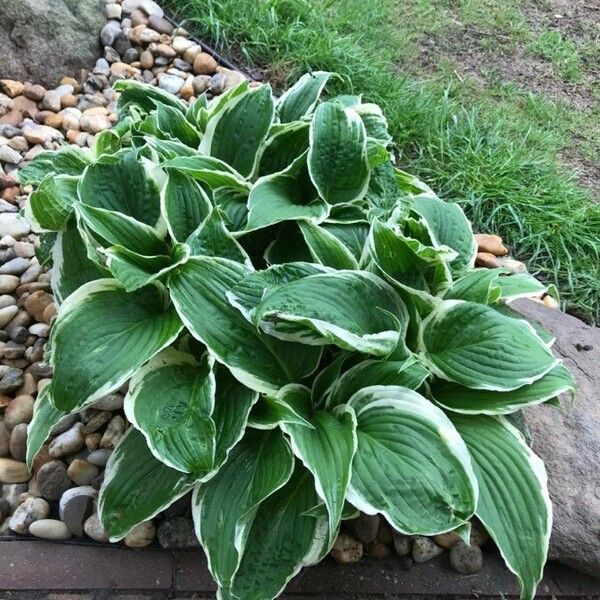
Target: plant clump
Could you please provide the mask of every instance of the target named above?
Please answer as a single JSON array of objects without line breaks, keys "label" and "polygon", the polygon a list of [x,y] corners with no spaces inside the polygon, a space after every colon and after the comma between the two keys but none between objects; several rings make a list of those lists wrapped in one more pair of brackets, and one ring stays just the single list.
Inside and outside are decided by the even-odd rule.
[{"label": "plant clump", "polygon": [[[394,166],[392,142],[382,110],[354,95],[319,100],[330,73],[307,74],[277,100],[268,85],[241,84],[209,102],[205,95],[188,105],[163,91],[131,81],[118,82],[120,121],[114,129],[102,132],[90,154],[73,149],[41,154],[20,172],[21,182],[35,185],[28,207],[29,218],[43,234],[40,259],[53,262],[53,291],[60,306],[45,356],[55,375],[39,396],[28,432],[29,466],[56,423],[128,383],[124,409],[131,425],[111,455],[98,501],[98,516],[111,541],[119,540],[193,489],[192,509],[196,532],[222,599],[274,599],[301,568],[318,562],[332,549],[342,521],[362,513],[382,515],[398,534],[431,536],[453,531],[468,542],[471,517],[477,516],[522,584],[523,599],[532,599],[546,558],[552,521],[543,462],[532,453],[512,416],[525,406],[551,401],[575,387],[572,376],[551,351],[552,338],[509,308],[510,300],[546,289],[529,275],[473,267],[477,249],[469,222],[458,205],[440,200],[426,184]],[[250,537],[262,541],[249,550]]]}]

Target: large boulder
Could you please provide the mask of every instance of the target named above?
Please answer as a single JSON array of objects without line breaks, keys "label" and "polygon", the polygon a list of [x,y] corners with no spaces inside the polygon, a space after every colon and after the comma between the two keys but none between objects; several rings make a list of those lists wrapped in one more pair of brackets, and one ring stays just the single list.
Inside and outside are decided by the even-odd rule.
[{"label": "large boulder", "polygon": [[538,322],[557,337],[553,350],[572,371],[577,381],[578,389],[574,406],[566,405],[562,411],[547,405],[536,406],[525,411],[525,420],[532,436],[533,449],[545,462],[549,480],[549,488],[554,510],[554,523],[550,543],[550,557],[579,570],[598,576],[600,572],[600,329],[588,326],[578,319],[529,300],[521,300],[511,305],[524,315]]},{"label": "large boulder", "polygon": [[54,87],[60,78],[67,75],[77,75],[80,68],[92,68],[99,54],[99,34],[106,21],[103,9],[104,4],[102,0],[0,0],[0,79],[6,78],[42,84],[49,87]]}]

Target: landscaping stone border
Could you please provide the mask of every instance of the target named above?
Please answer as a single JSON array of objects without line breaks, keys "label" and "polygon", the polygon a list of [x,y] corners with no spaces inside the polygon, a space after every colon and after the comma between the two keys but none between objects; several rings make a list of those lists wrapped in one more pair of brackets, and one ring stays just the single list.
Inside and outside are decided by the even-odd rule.
[{"label": "landscaping stone border", "polygon": [[[50,592],[85,592],[84,596],[52,594],[51,598],[88,600],[104,598],[102,592],[110,590],[110,598],[120,598],[119,591],[129,600],[163,599],[192,596],[198,600],[214,598],[215,586],[207,569],[205,557],[201,551],[169,552],[155,548],[133,550],[118,546],[107,547],[99,544],[75,543],[58,543],[25,541],[0,542],[0,579],[3,589],[11,594],[2,597],[18,600],[50,599]],[[451,570],[443,558],[434,559],[408,571],[401,570],[397,557],[381,560],[367,559],[351,565],[339,565],[328,559],[316,566],[301,572],[289,585],[283,598],[293,599],[352,600],[375,598],[391,600],[409,599],[424,600],[507,598],[518,597],[517,585],[513,575],[505,568],[499,555],[490,549],[486,554],[482,571],[476,575],[460,576]],[[557,563],[549,563],[536,597],[557,600],[567,599],[600,600],[600,581],[573,571]]]}]

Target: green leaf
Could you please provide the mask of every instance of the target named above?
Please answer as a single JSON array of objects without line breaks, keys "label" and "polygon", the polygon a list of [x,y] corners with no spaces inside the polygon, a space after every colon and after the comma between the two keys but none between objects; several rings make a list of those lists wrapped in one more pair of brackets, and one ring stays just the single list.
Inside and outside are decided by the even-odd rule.
[{"label": "green leaf", "polygon": [[302,121],[296,121],[285,125],[273,126],[271,129],[270,134],[261,150],[258,168],[258,176],[263,176],[283,171],[295,160],[307,151],[309,144],[309,123]]},{"label": "green leaf", "polygon": [[349,405],[356,411],[358,447],[354,460],[352,477],[347,498],[349,502],[367,514],[381,513],[396,530],[406,534],[432,535],[452,530],[466,522],[474,512],[477,502],[477,484],[467,448],[450,421],[440,409],[412,390],[396,386],[374,386],[363,388],[349,399]]},{"label": "green leaf", "polygon": [[31,471],[33,467],[33,461],[54,428],[67,413],[57,409],[51,402],[46,387],[38,395],[34,405],[33,417],[27,428],[27,441],[26,460],[27,468]]},{"label": "green leaf", "polygon": [[197,154],[192,156],[182,156],[171,159],[161,164],[161,167],[167,170],[174,170],[188,175],[194,179],[205,184],[212,189],[222,187],[227,187],[242,191],[246,191],[250,189],[250,184],[246,182],[242,176],[226,163],[216,158]]},{"label": "green leaf", "polygon": [[248,231],[266,227],[283,221],[304,219],[316,222],[321,222],[327,217],[329,210],[327,203],[317,197],[317,193],[309,180],[306,168],[306,156],[302,155],[297,159],[284,171],[260,178],[253,187],[248,198],[248,207],[249,211],[246,229]]},{"label": "green leaf", "polygon": [[200,141],[200,135],[198,131],[186,118],[178,109],[159,103],[156,108],[157,122],[158,129],[163,133],[179,141],[192,148],[198,148]]},{"label": "green leaf", "polygon": [[558,364],[548,373],[533,383],[508,392],[470,389],[455,383],[440,381],[431,386],[431,393],[436,402],[450,411],[467,414],[483,414],[492,415],[512,413],[523,408],[548,401],[566,392],[574,393],[576,389],[576,384],[569,370],[562,364]]},{"label": "green leaf", "polygon": [[158,105],[168,106],[173,108],[184,114],[186,110],[186,104],[175,96],[157,87],[141,83],[134,80],[117,80],[114,85],[114,89],[118,92],[120,92],[117,106],[120,114],[127,114],[132,105],[140,108],[147,113],[151,112]]},{"label": "green leaf", "polygon": [[67,223],[64,229],[59,232],[52,250],[52,259],[53,263],[51,284],[53,293],[58,303],[62,303],[68,296],[87,283],[108,276],[109,271],[88,258],[86,245],[78,228],[76,219],[72,217]]},{"label": "green leaf", "polygon": [[183,242],[193,233],[209,214],[211,210],[210,200],[200,185],[187,175],[173,169],[168,172],[167,180],[161,192],[161,210],[171,237],[179,242]]},{"label": "green leaf", "polygon": [[208,257],[194,257],[170,274],[169,285],[172,299],[180,316],[194,337],[204,343],[218,360],[227,366],[237,379],[252,389],[261,392],[274,392],[287,383],[297,382],[315,370],[321,354],[318,349],[282,342],[259,332],[240,312],[229,303],[226,294],[249,274],[248,268],[239,263],[224,258]]},{"label": "green leaf", "polygon": [[110,245],[121,245],[134,252],[150,256],[151,255],[168,254],[168,245],[158,234],[154,228],[129,216],[118,211],[108,210],[78,203],[76,207],[79,216],[91,230]]},{"label": "green leaf", "polygon": [[127,292],[132,292],[162,278],[179,265],[187,261],[190,255],[190,248],[184,244],[175,244],[168,255],[161,255],[145,256],[131,251],[120,245],[113,246],[103,251],[108,257],[107,264],[112,274],[125,288]]},{"label": "green leaf", "polygon": [[200,145],[200,151],[204,154],[215,157],[224,161],[246,177],[250,176],[255,169],[259,148],[266,137],[274,117],[274,102],[270,86],[265,84],[255,88],[249,88],[243,93],[231,98],[221,110],[210,118]]},{"label": "green leaf", "polygon": [[311,423],[307,420],[305,413],[289,402],[290,389],[295,390],[301,389],[302,393],[307,389],[302,386],[295,384],[290,384],[282,388],[275,397],[263,396],[254,406],[249,419],[249,426],[258,429],[273,429],[284,423],[290,423],[306,427],[312,427]]},{"label": "green leaf", "polygon": [[385,148],[388,144],[392,142],[392,138],[389,133],[387,121],[381,109],[378,105],[371,103],[360,104],[356,107],[356,111],[359,115],[365,127],[368,138],[372,139],[380,144]]},{"label": "green leaf", "polygon": [[225,258],[242,263],[251,268],[252,266],[250,259],[246,252],[226,228],[220,210],[215,207],[209,214],[201,225],[190,235],[186,241],[193,256],[213,256]]},{"label": "green leaf", "polygon": [[138,158],[138,149],[128,149],[112,155],[106,155],[99,158],[97,162],[87,167],[79,183],[78,192],[81,202],[89,206],[119,212],[151,226],[156,224],[160,215],[160,202],[158,189],[154,181],[149,177],[143,164]]},{"label": "green leaf", "polygon": [[254,315],[254,322],[270,334],[280,338],[316,345],[335,344],[344,349],[384,356],[392,351],[401,339],[407,319],[406,309],[402,301],[390,286],[377,276],[363,271],[341,271],[314,275],[286,283],[266,292]]},{"label": "green leaf", "polygon": [[[356,261],[360,262],[364,252],[366,242],[370,229],[369,225],[366,221],[343,223],[345,222],[332,222],[328,220],[320,224],[320,227],[339,240],[351,253]],[[334,216],[331,214],[330,219]]]},{"label": "green leaf", "polygon": [[483,268],[481,269],[475,269],[467,273],[456,281],[448,291],[444,294],[443,298],[447,300],[454,299],[480,303],[481,304],[492,304],[496,302],[500,299],[501,293],[499,283],[499,275],[509,271],[502,269],[493,269]]},{"label": "green leaf", "polygon": [[[356,421],[353,410],[347,408],[338,412],[335,416],[323,411],[317,411],[311,418],[312,427],[286,422],[281,427],[289,435],[293,452],[299,458],[314,477],[316,490],[327,506],[328,518],[329,548],[333,545],[339,529],[346,495],[351,475],[353,458],[357,448]],[[310,391],[306,390],[308,396]]]},{"label": "green leaf", "polygon": [[558,362],[533,329],[526,322],[505,316],[489,307],[469,302],[451,300],[441,302],[438,307],[422,324],[419,343],[425,363],[435,375],[443,379],[456,382],[470,388],[484,390],[509,391],[534,382],[554,368]]},{"label": "green leaf", "polygon": [[196,487],[192,501],[192,510],[197,536],[205,551],[211,573],[220,587],[228,588],[238,567],[246,548],[250,528],[261,502],[283,486],[291,477],[294,465],[292,453],[279,430],[268,432],[248,430],[245,436],[233,449],[228,460],[211,480]]},{"label": "green leaf", "polygon": [[370,173],[367,157],[367,138],[364,124],[354,109],[345,109],[337,102],[324,102],[317,109],[310,127],[310,147],[308,157],[308,164],[310,176],[321,197],[330,204],[349,202],[362,198],[366,193],[369,181]]},{"label": "green leaf", "polygon": [[332,386],[326,402],[326,407],[330,408],[347,403],[352,396],[363,388],[375,385],[399,386],[414,390],[419,389],[430,373],[413,357],[412,357],[404,361],[382,360],[370,360],[362,361],[341,374]]},{"label": "green leaf", "polygon": [[449,247],[456,251],[459,256],[452,262],[452,266],[457,272],[473,267],[477,250],[471,226],[459,204],[446,202],[433,195],[420,195],[415,198],[413,210],[425,218],[438,243]]},{"label": "green leaf", "polygon": [[73,210],[73,205],[78,199],[77,192],[78,176],[64,175],[50,175],[43,180],[37,190],[31,193],[26,209],[26,215],[29,221],[47,231],[58,231],[64,226]]},{"label": "green leaf", "polygon": [[310,474],[305,469],[297,468],[286,485],[261,503],[247,534],[248,539],[261,540],[260,544],[254,545],[244,553],[231,586],[230,595],[225,597],[244,598],[244,600],[261,600],[275,598],[282,592],[289,580],[299,572],[301,568],[319,562],[327,550],[327,519],[304,515],[317,504],[318,500]]},{"label": "green leaf", "polygon": [[98,516],[111,542],[119,541],[138,524],[152,518],[190,490],[194,483],[193,477],[167,466],[153,456],[142,433],[133,428],[129,428],[119,441],[111,455],[107,464],[98,502]]},{"label": "green leaf", "polygon": [[79,176],[84,170],[87,165],[91,163],[90,157],[81,149],[71,146],[67,146],[59,151],[44,151],[37,154],[31,162],[18,170],[17,174],[21,185],[35,184],[39,184],[49,175],[53,174],[62,175]]},{"label": "green leaf", "polygon": [[211,415],[214,409],[216,384],[211,361],[205,355],[199,363],[190,355],[169,348],[156,355],[132,377],[125,401],[125,414],[134,427],[142,432],[153,455],[168,466],[184,473],[190,473],[199,478],[210,473],[214,465],[216,437],[216,427]]},{"label": "green leaf", "polygon": [[332,73],[321,71],[305,74],[290,88],[281,96],[277,102],[277,110],[281,123],[287,123],[299,120],[311,114],[312,113],[325,86]]},{"label": "green leaf", "polygon": [[548,291],[548,286],[544,284],[531,275],[523,273],[524,274],[514,274],[498,277],[496,283],[500,290],[501,298],[506,302],[511,302],[520,298],[539,297]]},{"label": "green leaf", "polygon": [[58,236],[58,232],[44,232],[39,235],[39,245],[35,249],[35,255],[40,265],[50,268],[53,264],[52,259],[52,252]]},{"label": "green leaf", "polygon": [[247,206],[248,192],[224,188],[213,190],[213,200],[214,206],[219,208],[226,216],[228,229],[232,232],[240,232],[245,229],[247,222],[248,210]]},{"label": "green leaf", "polygon": [[70,296],[61,306],[50,337],[50,352],[47,358],[54,369],[50,390],[52,402],[58,409],[70,412],[89,404],[121,386],[126,381],[146,362],[162,349],[172,343],[181,330],[181,324],[172,306],[168,306],[165,292],[155,284],[129,294],[115,280],[103,279],[85,284]]},{"label": "green leaf", "polygon": [[300,221],[298,224],[313,258],[318,263],[338,269],[358,269],[358,264],[356,259],[347,247],[336,237],[326,229],[318,225],[305,221]]},{"label": "green leaf", "polygon": [[464,416],[454,414],[451,419],[468,447],[479,484],[480,493],[476,514],[490,534],[500,551],[509,569],[516,574],[521,585],[521,600],[533,600],[537,585],[542,577],[547,554],[552,523],[552,510],[547,488],[547,477],[543,463],[525,443],[520,433],[504,419],[490,416]]}]

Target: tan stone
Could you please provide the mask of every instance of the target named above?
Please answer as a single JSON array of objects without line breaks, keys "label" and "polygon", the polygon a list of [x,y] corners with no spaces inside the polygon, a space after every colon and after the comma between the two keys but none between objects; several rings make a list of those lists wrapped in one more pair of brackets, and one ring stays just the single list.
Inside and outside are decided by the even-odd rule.
[{"label": "tan stone", "polygon": [[14,98],[22,94],[24,89],[24,85],[22,82],[9,79],[2,79],[0,82],[0,90],[11,98]]},{"label": "tan stone", "polygon": [[496,268],[500,266],[498,261],[495,255],[487,252],[477,252],[476,258],[475,265],[481,267],[492,268]]},{"label": "tan stone", "polygon": [[498,256],[503,256],[508,254],[508,249],[503,244],[500,236],[491,234],[477,234],[474,236],[478,247],[478,252],[486,252]]},{"label": "tan stone", "polygon": [[61,97],[61,108],[65,108],[76,107],[77,105],[77,98],[75,95],[71,94],[67,94]]},{"label": "tan stone", "polygon": [[63,123],[63,119],[62,115],[53,113],[49,115],[44,119],[44,125],[57,129],[61,128]]},{"label": "tan stone", "polygon": [[44,321],[43,317],[46,307],[53,302],[52,296],[42,290],[33,292],[25,301],[24,306],[25,310],[35,318],[39,323]]},{"label": "tan stone", "polygon": [[6,484],[27,482],[30,478],[29,472],[25,463],[8,458],[0,458],[0,482]]},{"label": "tan stone", "polygon": [[218,65],[217,61],[211,56],[207,53],[203,52],[196,56],[193,65],[193,69],[195,74],[200,75],[209,75],[214,73]]}]

